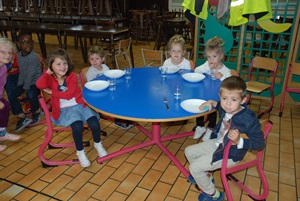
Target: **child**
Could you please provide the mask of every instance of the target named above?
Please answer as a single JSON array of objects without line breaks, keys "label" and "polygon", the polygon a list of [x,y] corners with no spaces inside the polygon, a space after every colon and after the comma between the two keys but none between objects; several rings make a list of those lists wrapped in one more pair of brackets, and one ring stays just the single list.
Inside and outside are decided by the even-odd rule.
[{"label": "child", "polygon": [[[4,86],[6,83],[6,78],[7,68],[6,64],[13,62],[13,53],[15,50],[15,48],[12,42],[8,39],[4,37],[0,37],[0,142],[5,141],[16,141],[20,139],[20,136],[18,135],[8,133],[6,129],[7,128],[10,110],[10,105],[8,101],[4,99],[3,94],[4,96]],[[6,149],[7,145],[0,145],[0,152]]]},{"label": "child", "polygon": [[[17,86],[14,90],[14,92],[11,97],[10,102],[13,114],[19,116],[19,121],[17,122],[16,131],[20,131],[28,125],[31,124],[33,125],[38,123],[43,115],[44,114],[39,105],[38,96],[40,95],[40,91],[35,84],[37,79],[41,76],[42,72],[40,61],[38,56],[33,50],[33,42],[32,37],[30,33],[21,32],[17,38],[17,44],[20,50],[21,50],[18,54],[18,59],[19,68],[20,72],[19,73]],[[23,109],[18,97],[22,95],[25,90],[26,95],[30,105],[32,115],[32,119],[26,117],[24,113]]]},{"label": "child", "polygon": [[[205,73],[210,75],[213,77],[222,81],[231,75],[230,69],[227,68],[221,61],[224,57],[224,52],[223,48],[224,44],[221,38],[217,37],[215,37],[207,41],[205,49],[205,53],[207,58],[207,60],[203,65],[199,66],[195,69],[195,73]],[[209,123],[208,125],[208,129],[204,128],[204,117],[200,117],[196,118],[196,125],[194,129],[192,130],[195,130],[194,139],[198,139],[199,138],[205,133],[205,134],[202,139],[204,141],[209,139],[211,133],[211,129],[215,127],[216,123],[216,112],[215,112],[208,115],[208,119]]]},{"label": "child", "polygon": [[[104,53],[103,49],[97,46],[94,46],[89,49],[88,55],[91,66],[88,70],[86,74],[86,77],[88,82],[96,78],[97,77],[102,75],[105,71],[109,70],[109,67],[105,64],[103,64],[105,58],[103,57],[105,56]],[[122,129],[124,129],[126,130],[134,126],[133,125],[130,121],[122,121],[119,119],[115,119],[114,125]]]},{"label": "child", "polygon": [[[190,182],[199,186],[203,193],[199,195],[198,200],[202,201],[203,200],[223,200],[224,194],[215,188],[212,177],[208,175],[208,171],[212,171],[221,168],[224,148],[231,139],[234,143],[230,150],[228,164],[230,166],[235,164],[242,159],[248,150],[260,150],[264,148],[265,143],[264,138],[259,121],[254,113],[246,107],[241,106],[247,101],[246,92],[246,85],[243,79],[236,76],[232,76],[225,79],[221,84],[220,90],[219,92],[220,102],[209,100],[198,107],[201,109],[207,105],[211,111],[213,105],[220,114],[220,119],[213,131],[212,136],[210,140],[189,146],[185,149],[185,154],[190,164],[190,170],[191,174],[188,178]],[[244,132],[250,139],[243,138],[239,135]]]},{"label": "child", "polygon": [[191,70],[192,68],[189,60],[187,60],[184,56],[186,50],[185,49],[185,42],[184,38],[180,35],[177,34],[170,38],[170,39],[167,46],[168,52],[170,54],[170,58],[166,59],[163,64],[163,66],[175,66],[181,68],[179,69],[184,69]]},{"label": "child", "polygon": [[105,64],[103,64],[104,60],[105,60],[104,55],[105,57],[103,49],[97,46],[94,46],[89,49],[88,55],[91,66],[88,70],[86,74],[86,77],[88,82],[99,76],[101,76],[105,71],[109,70],[109,67]]},{"label": "child", "polygon": [[99,157],[107,156],[107,153],[101,143],[99,117],[93,110],[86,106],[82,96],[81,90],[78,85],[76,73],[73,72],[73,66],[70,59],[65,50],[57,50],[49,53],[48,58],[48,69],[36,82],[37,87],[41,89],[47,89],[51,91],[52,97],[52,116],[51,118],[54,124],[61,126],[71,126],[73,135],[80,164],[83,167],[89,167],[90,162],[85,153],[83,145],[82,133],[84,129],[83,123],[87,122],[92,131],[94,142],[94,146],[98,153]]}]

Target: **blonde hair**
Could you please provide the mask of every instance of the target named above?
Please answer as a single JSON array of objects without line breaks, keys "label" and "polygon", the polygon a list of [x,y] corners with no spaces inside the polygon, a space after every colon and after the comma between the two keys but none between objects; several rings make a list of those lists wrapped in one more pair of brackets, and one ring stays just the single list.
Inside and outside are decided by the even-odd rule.
[{"label": "blonde hair", "polygon": [[170,50],[172,45],[174,44],[178,44],[182,46],[183,51],[185,51],[185,40],[182,35],[177,34],[173,36],[173,38],[172,36],[168,42],[167,47],[168,52]]},{"label": "blonde hair", "polygon": [[214,51],[219,54],[224,54],[224,43],[222,39],[216,36],[217,37],[214,37],[210,39],[206,42],[205,51],[205,52],[210,51]]},{"label": "blonde hair", "polygon": [[89,49],[88,54],[88,56],[90,56],[94,54],[96,54],[100,56],[102,58],[105,56],[103,48],[98,46],[93,46]]},{"label": "blonde hair", "polygon": [[14,43],[12,41],[5,37],[0,37],[0,46],[5,45],[9,45],[13,53],[16,52],[16,47]]}]

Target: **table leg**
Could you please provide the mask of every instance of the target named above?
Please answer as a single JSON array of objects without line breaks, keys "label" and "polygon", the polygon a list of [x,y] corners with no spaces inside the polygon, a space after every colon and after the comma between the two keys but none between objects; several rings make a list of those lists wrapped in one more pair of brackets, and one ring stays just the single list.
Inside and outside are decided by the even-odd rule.
[{"label": "table leg", "polygon": [[134,64],[134,59],[132,46],[132,42],[131,41],[130,50],[130,57],[132,65],[132,67],[133,69],[135,65]]},{"label": "table leg", "polygon": [[111,55],[112,63],[115,70],[116,68],[115,53],[114,44],[114,36],[115,35],[111,34],[110,45],[111,53]]},{"label": "table leg", "polygon": [[45,34],[41,33],[37,33],[38,41],[39,41],[40,47],[42,54],[43,58],[47,58],[47,55],[45,41]]}]

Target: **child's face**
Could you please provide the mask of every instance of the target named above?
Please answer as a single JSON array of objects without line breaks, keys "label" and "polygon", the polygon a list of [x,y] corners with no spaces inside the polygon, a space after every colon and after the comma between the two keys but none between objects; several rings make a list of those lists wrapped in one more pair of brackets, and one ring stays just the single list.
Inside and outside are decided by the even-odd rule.
[{"label": "child's face", "polygon": [[212,50],[208,50],[206,53],[207,60],[209,65],[210,69],[216,69],[221,62],[221,60],[223,56],[224,55],[216,52],[217,51]]},{"label": "child's face", "polygon": [[228,113],[233,115],[237,113],[241,110],[241,105],[245,103],[247,99],[246,97],[242,99],[240,91],[235,90],[231,90],[231,91],[226,89],[222,89],[219,95],[221,103],[221,107]]},{"label": "child's face", "polygon": [[97,68],[102,67],[101,64],[102,66],[102,62],[104,62],[104,57],[102,57],[98,54],[92,54],[91,56],[90,54],[89,60],[91,65]]},{"label": "child's face", "polygon": [[11,62],[13,58],[13,51],[10,45],[8,44],[4,44],[0,46],[0,67]]},{"label": "child's face", "polygon": [[33,47],[33,42],[32,37],[28,35],[24,35],[18,42],[19,47],[22,52],[23,55],[26,55],[32,51]]},{"label": "child's face", "polygon": [[67,61],[60,58],[56,58],[53,63],[52,66],[53,71],[57,77],[61,77],[65,76],[66,72],[67,74],[68,69],[68,65]]},{"label": "child's face", "polygon": [[182,62],[184,53],[182,46],[179,44],[172,44],[170,49],[169,51],[170,57],[171,55],[171,60],[173,64],[180,64]]}]

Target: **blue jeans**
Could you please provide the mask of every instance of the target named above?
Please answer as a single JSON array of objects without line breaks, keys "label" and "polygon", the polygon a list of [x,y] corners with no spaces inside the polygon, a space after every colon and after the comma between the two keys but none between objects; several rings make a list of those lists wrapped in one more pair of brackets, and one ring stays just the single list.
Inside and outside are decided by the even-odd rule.
[{"label": "blue jeans", "polygon": [[17,87],[18,79],[19,74],[15,74],[11,75],[8,75],[7,77],[7,81],[5,87],[5,88],[9,102],[11,102],[13,97],[14,97],[13,95],[15,92],[15,88]]},{"label": "blue jeans", "polygon": [[[23,113],[23,109],[18,97],[21,96],[24,91],[23,86],[23,85],[19,86],[18,86],[14,89],[12,94],[11,95],[10,103],[12,111],[13,114],[16,115]],[[38,99],[40,94],[40,89],[38,89],[35,85],[31,85],[30,90],[29,88],[26,92],[26,95],[30,105],[31,111],[33,113],[35,113],[40,108]]]}]

